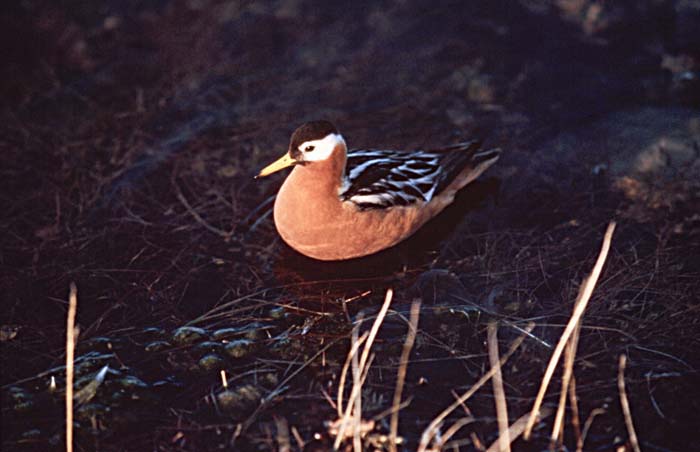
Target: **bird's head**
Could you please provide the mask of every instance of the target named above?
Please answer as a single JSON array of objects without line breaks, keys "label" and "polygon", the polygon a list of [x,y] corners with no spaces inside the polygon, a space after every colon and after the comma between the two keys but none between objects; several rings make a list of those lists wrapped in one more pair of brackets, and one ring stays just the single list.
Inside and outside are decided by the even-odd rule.
[{"label": "bird's head", "polygon": [[296,129],[292,135],[287,153],[276,161],[262,169],[256,177],[264,177],[287,167],[298,164],[304,165],[327,160],[336,152],[340,150],[346,150],[346,145],[342,136],[331,122],[323,120],[306,122]]}]

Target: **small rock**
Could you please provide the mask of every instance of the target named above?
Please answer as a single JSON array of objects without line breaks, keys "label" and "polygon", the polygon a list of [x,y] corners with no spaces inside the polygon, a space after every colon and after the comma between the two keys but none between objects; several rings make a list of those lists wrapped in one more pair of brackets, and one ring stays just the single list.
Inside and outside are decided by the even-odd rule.
[{"label": "small rock", "polygon": [[124,389],[134,389],[141,388],[141,389],[150,387],[149,385],[137,377],[129,375],[119,380],[120,386]]},{"label": "small rock", "polygon": [[262,394],[258,388],[249,384],[232,389],[225,390],[217,395],[217,401],[221,410],[227,412],[235,414],[242,414],[253,409],[259,404]]},{"label": "small rock", "polygon": [[239,339],[230,342],[224,346],[224,350],[226,354],[232,358],[237,359],[243,358],[247,356],[253,352],[255,348],[255,344],[252,340],[248,339]]},{"label": "small rock", "polygon": [[224,346],[219,342],[209,341],[205,341],[196,345],[193,350],[196,353],[201,354],[205,354],[213,352],[219,352]]},{"label": "small rock", "polygon": [[211,353],[204,356],[199,360],[198,364],[199,368],[207,372],[214,371],[222,369],[226,365],[222,357],[216,354]]},{"label": "small rock", "polygon": [[172,346],[171,345],[168,341],[157,340],[149,343],[145,346],[144,350],[147,352],[158,352],[166,349]]},{"label": "small rock", "polygon": [[189,345],[203,340],[208,338],[207,333],[204,329],[196,327],[184,326],[177,329],[173,332],[172,339],[176,344],[181,345]]},{"label": "small rock", "polygon": [[285,308],[280,306],[270,309],[269,314],[269,315],[272,319],[279,320],[285,319],[287,316],[287,312]]},{"label": "small rock", "polygon": [[242,335],[245,332],[241,328],[230,327],[224,328],[216,330],[211,334],[211,339],[218,341],[225,340]]}]

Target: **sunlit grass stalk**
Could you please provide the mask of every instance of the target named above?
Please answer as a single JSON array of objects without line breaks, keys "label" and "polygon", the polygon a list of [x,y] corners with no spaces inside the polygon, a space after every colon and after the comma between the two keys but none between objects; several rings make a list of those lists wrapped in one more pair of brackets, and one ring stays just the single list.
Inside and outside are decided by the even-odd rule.
[{"label": "sunlit grass stalk", "polygon": [[602,247],[600,253],[592,271],[588,278],[583,282],[583,288],[580,292],[571,317],[558,343],[553,352],[543,378],[524,432],[524,438],[528,440],[537,417],[536,416],[542,404],[547,389],[565,346],[573,333],[583,314],[586,308],[606,260],[610,247],[612,237],[616,224],[615,222],[611,222],[608,226],[604,236]]},{"label": "sunlit grass stalk", "polygon": [[620,401],[629,437],[630,443],[634,452],[640,452],[639,444],[635,429],[633,424],[629,402],[627,396],[625,385],[624,374],[627,358],[625,354],[621,354],[619,359],[618,380],[618,386],[620,397]]},{"label": "sunlit grass stalk", "polygon": [[[511,442],[514,441],[522,434],[531,415],[530,413],[527,413],[514,422],[508,429],[508,435]],[[552,413],[552,409],[544,406],[540,411],[536,421],[541,420],[548,416]],[[501,447],[500,438],[493,442],[486,452],[499,452]]]},{"label": "sunlit grass stalk", "polygon": [[507,405],[505,394],[499,357],[497,333],[498,325],[496,321],[490,321],[488,325],[488,330],[487,339],[490,365],[495,371],[492,379],[492,383],[499,431],[499,438],[498,440],[500,452],[510,452],[510,446],[509,425]]},{"label": "sunlit grass stalk", "polygon": [[65,430],[66,442],[66,452],[73,452],[73,391],[74,369],[74,354],[76,339],[75,319],[77,307],[77,288],[74,282],[70,284],[69,302],[67,318],[66,345],[66,382],[65,405],[66,431]]},{"label": "sunlit grass stalk", "polygon": [[[482,376],[472,387],[459,397],[452,404],[442,411],[439,415],[435,417],[422,433],[418,448],[418,452],[426,452],[430,443],[437,433],[440,425],[444,420],[448,416],[457,408],[460,406],[482,387],[497,371],[493,366],[489,371]],[[522,343],[530,331],[534,328],[534,324],[530,323],[525,332],[512,343],[507,352],[499,361],[500,365],[503,366]]]},{"label": "sunlit grass stalk", "polygon": [[563,436],[563,424],[567,398],[570,388],[570,382],[573,375],[573,366],[575,358],[580,330],[580,323],[577,323],[574,332],[569,340],[565,349],[564,368],[562,379],[562,389],[560,393],[558,406],[550,439],[550,448],[554,449],[557,444],[561,443]]},{"label": "sunlit grass stalk", "polygon": [[573,427],[576,440],[577,449],[582,440],[582,435],[580,418],[578,404],[578,398],[576,390],[576,380],[574,375],[572,375],[569,386],[569,397],[570,401],[572,418],[571,423]]},{"label": "sunlit grass stalk", "polygon": [[405,381],[408,363],[411,351],[415,342],[417,331],[421,305],[420,301],[416,301],[411,304],[410,316],[407,335],[403,347],[397,377],[397,381],[394,393],[390,423],[390,435],[389,448],[390,452],[396,452],[397,448],[398,427],[399,415],[402,393]]},{"label": "sunlit grass stalk", "polygon": [[[350,425],[354,423],[353,439],[354,447],[356,451],[359,445],[357,439],[361,429],[361,403],[359,398],[361,398],[362,386],[367,375],[371,361],[370,356],[370,351],[379,329],[385,317],[391,303],[393,296],[393,290],[388,288],[384,302],[371,328],[359,358],[359,362],[353,363],[353,384],[346,408],[341,417],[337,435],[334,444],[334,450],[337,450],[345,436],[345,432]],[[360,345],[354,345],[359,342],[357,335],[357,327],[353,332],[353,345],[351,349],[358,349]],[[352,360],[357,360],[357,353],[354,353]]]}]

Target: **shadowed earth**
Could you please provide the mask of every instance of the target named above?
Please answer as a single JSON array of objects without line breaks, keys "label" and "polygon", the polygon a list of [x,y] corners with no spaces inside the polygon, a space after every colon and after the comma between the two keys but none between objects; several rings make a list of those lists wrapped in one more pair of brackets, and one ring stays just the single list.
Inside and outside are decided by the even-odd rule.
[{"label": "shadowed earth", "polygon": [[[628,443],[616,382],[619,354],[628,355],[627,388],[642,450],[693,450],[700,395],[700,259],[700,3],[688,0],[635,2],[547,1],[361,1],[357,2],[157,0],[149,1],[27,1],[6,7],[0,14],[0,45],[4,61],[0,71],[0,210],[2,450],[62,448],[66,303],[69,283],[77,284],[79,337],[76,359],[76,442],[81,450],[273,450],[282,447],[285,430],[294,449],[325,450],[333,443],[325,422],[337,419],[334,401],[353,326],[375,314],[389,286],[395,289],[394,303],[373,350],[377,354],[363,393],[363,419],[377,418],[365,445],[383,448],[393,394],[410,302],[422,300],[419,332],[409,365],[399,431],[406,450],[415,450],[421,432],[436,415],[487,371],[486,321],[500,320],[499,342],[504,351],[530,320],[536,323],[532,334],[503,369],[511,423],[529,410],[551,352],[570,314],[580,284],[594,263],[607,222],[618,221],[611,254],[584,318],[575,369],[581,424],[594,412],[585,450],[610,450]],[[279,241],[269,211],[283,175],[257,181],[251,176],[285,150],[289,135],[302,121],[327,118],[338,124],[350,147],[417,148],[444,145],[476,137],[504,150],[501,160],[480,180],[462,191],[454,204],[405,243],[375,256],[341,263],[319,263],[298,254]],[[443,429],[466,415],[475,419],[450,439],[464,450],[482,450],[498,437],[491,386],[486,384]],[[549,445],[551,418],[538,426],[531,441],[516,440],[515,450],[542,450]],[[573,451],[578,437],[568,410],[563,444]],[[558,372],[544,404],[556,407],[561,380]],[[229,388],[221,388],[220,370],[227,370]]]}]

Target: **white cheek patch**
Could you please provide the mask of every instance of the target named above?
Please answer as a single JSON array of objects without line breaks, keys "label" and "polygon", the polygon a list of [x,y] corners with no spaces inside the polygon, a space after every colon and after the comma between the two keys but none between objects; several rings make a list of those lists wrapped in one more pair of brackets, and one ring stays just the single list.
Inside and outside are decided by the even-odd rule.
[{"label": "white cheek patch", "polygon": [[[308,141],[301,144],[298,149],[303,154],[303,160],[308,162],[325,160],[329,158],[337,146],[342,144],[344,146],[345,142],[342,136],[338,134],[328,134],[325,138],[318,140]],[[308,146],[313,146],[314,150],[310,151],[306,151]]]}]

